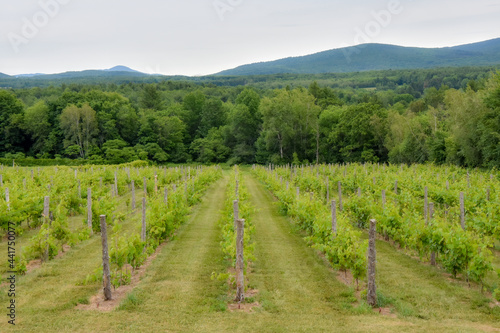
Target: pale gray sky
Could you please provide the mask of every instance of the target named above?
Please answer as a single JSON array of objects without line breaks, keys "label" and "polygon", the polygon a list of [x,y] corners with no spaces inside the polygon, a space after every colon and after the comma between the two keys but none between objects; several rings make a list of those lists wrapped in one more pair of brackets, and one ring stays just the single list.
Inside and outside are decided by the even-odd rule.
[{"label": "pale gray sky", "polygon": [[8,74],[35,73],[57,73],[71,70],[100,69],[123,65],[148,73],[195,75],[205,75],[244,64],[312,53],[367,42],[394,44],[406,46],[437,47],[458,45],[500,37],[500,0],[291,0],[143,0],[139,1],[121,0],[0,0],[0,72]]}]

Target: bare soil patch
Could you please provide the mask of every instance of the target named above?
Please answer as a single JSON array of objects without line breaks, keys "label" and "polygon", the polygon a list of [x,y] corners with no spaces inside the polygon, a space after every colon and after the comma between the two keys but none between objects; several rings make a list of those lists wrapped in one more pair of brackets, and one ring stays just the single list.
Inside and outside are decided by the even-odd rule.
[{"label": "bare soil patch", "polygon": [[[121,302],[126,296],[130,292],[139,284],[142,278],[145,274],[147,269],[153,261],[157,256],[166,243],[162,243],[151,256],[149,256],[141,267],[132,272],[131,283],[127,285],[122,285],[117,288],[112,290],[112,300],[106,301],[104,299],[104,295],[101,290],[89,300],[89,304],[79,304],[75,307],[80,310],[95,310],[104,312],[108,312],[112,311],[119,306]],[[132,269],[130,266],[126,269]]]}]

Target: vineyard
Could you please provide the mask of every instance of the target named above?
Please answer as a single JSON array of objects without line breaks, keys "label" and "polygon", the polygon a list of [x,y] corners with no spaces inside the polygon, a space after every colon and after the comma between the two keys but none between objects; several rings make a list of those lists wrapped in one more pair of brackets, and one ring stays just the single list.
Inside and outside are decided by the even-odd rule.
[{"label": "vineyard", "polygon": [[[328,331],[336,327],[340,331],[500,331],[500,176],[498,172],[426,165],[382,165],[372,164],[232,167],[202,166],[152,167],[136,162],[113,166],[45,167],[0,166],[0,225],[4,234],[0,247],[5,259],[0,262],[0,272],[4,278],[0,299],[7,315],[0,330],[43,331],[131,331]],[[15,298],[15,325],[10,325],[7,305]],[[7,280],[14,273],[15,283]]]}]

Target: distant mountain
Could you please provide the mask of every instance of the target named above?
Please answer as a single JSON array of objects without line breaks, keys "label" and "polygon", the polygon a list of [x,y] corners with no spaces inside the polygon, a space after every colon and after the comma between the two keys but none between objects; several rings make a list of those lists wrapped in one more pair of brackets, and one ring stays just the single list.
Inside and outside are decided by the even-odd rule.
[{"label": "distant mountain", "polygon": [[125,66],[123,66],[119,65],[121,66],[116,66],[112,68],[106,70],[104,71],[111,72],[115,72],[119,71],[124,72],[132,72],[139,73],[141,72],[137,71]]},{"label": "distant mountain", "polygon": [[10,78],[10,76],[6,74],[2,73],[0,73],[0,78]]},{"label": "distant mountain", "polygon": [[116,66],[109,69],[99,70],[95,70],[73,71],[55,74],[25,74],[15,75],[16,78],[40,78],[47,79],[70,78],[105,77],[128,76],[149,76],[149,74],[142,73],[125,66]]},{"label": "distant mountain", "polygon": [[383,44],[368,44],[326,51],[304,56],[287,58],[273,61],[250,64],[241,66],[214,74],[215,75],[257,75],[291,73],[298,74],[343,73],[376,70],[401,69],[422,69],[444,67],[481,66],[500,65],[500,38],[477,43],[443,48],[428,48],[406,47]]},{"label": "distant mountain", "polygon": [[29,78],[37,76],[46,75],[41,73],[36,73],[34,74],[23,74],[15,75],[16,78]]}]

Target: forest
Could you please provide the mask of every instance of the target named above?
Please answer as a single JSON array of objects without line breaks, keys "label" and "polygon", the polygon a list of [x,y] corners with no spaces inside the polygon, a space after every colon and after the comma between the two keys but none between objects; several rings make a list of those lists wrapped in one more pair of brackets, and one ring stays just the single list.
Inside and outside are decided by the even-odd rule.
[{"label": "forest", "polygon": [[0,90],[0,157],[4,160],[43,159],[70,160],[80,164],[116,164],[145,159],[154,164],[179,163],[288,164],[372,162],[452,164],[469,167],[494,168],[500,166],[500,73],[488,68],[450,69],[409,71],[387,71],[334,75],[274,76],[267,82],[256,83],[256,77],[235,78],[213,78],[214,82],[189,80],[159,80],[151,83],[137,82],[121,82],[63,83],[58,85],[18,88],[4,88]]}]

